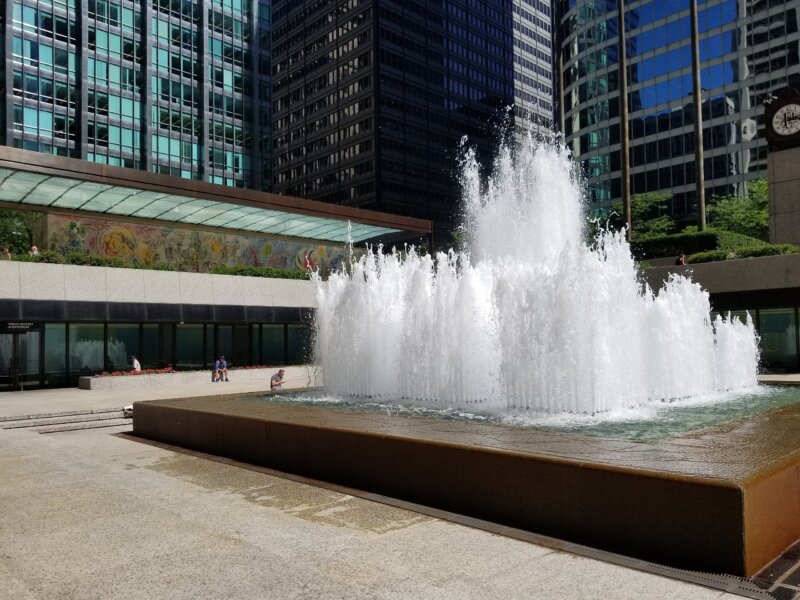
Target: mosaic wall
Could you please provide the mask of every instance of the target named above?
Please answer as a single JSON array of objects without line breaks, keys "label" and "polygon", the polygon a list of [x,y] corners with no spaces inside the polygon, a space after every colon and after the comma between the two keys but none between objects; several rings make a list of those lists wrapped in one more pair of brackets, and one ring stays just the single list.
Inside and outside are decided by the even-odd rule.
[{"label": "mosaic wall", "polygon": [[42,236],[46,239],[46,249],[65,253],[79,252],[106,257],[117,257],[127,260],[136,260],[145,264],[162,263],[177,265],[180,270],[206,272],[217,266],[266,266],[283,269],[305,269],[307,264],[325,274],[341,265],[346,256],[345,247],[337,245],[319,245],[268,238],[130,223],[79,216],[66,216],[49,214]]}]

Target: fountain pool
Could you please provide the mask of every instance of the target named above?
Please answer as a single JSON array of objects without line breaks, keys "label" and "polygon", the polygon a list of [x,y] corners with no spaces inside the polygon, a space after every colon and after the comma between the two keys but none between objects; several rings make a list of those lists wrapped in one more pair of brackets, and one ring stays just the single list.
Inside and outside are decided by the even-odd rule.
[{"label": "fountain pool", "polygon": [[297,404],[310,407],[321,406],[347,412],[376,413],[398,416],[418,416],[450,421],[483,423],[529,429],[537,429],[632,441],[653,441],[686,434],[800,402],[800,388],[788,386],[762,386],[744,392],[719,394],[671,402],[661,402],[642,407],[638,406],[598,415],[582,415],[566,413],[533,413],[529,411],[508,411],[502,414],[469,412],[458,408],[431,408],[398,403],[377,402],[370,398],[342,398],[320,391],[308,393],[255,395],[250,397],[252,401]]},{"label": "fountain pool", "polygon": [[602,233],[591,246],[584,243],[581,193],[564,150],[528,141],[516,154],[502,149],[491,180],[484,186],[474,159],[468,156],[462,173],[469,251],[429,256],[413,251],[369,254],[326,281],[317,280],[316,355],[323,370],[326,396],[308,394],[294,400],[224,397],[137,402],[134,406],[135,435],[481,519],[682,568],[751,576],[800,537],[800,405],[792,392],[757,387],[758,340],[751,321],[711,319],[708,295],[687,277],[674,276],[656,295],[642,283],[628,246],[620,234]]}]

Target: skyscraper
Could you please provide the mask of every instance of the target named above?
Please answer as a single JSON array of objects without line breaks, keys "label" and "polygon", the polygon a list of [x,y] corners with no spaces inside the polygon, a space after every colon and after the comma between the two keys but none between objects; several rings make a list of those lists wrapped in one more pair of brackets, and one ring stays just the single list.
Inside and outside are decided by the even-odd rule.
[{"label": "skyscraper", "polygon": [[453,0],[442,4],[413,0],[286,0],[273,3],[273,154],[274,190],[294,195],[451,222],[457,206],[457,156],[460,140],[465,134],[483,157],[488,158],[497,140],[495,124],[505,121],[506,109],[518,100],[516,119],[550,123],[552,119],[548,5],[534,0]]},{"label": "skyscraper", "polygon": [[553,20],[553,12],[549,1],[535,0],[513,0],[514,98],[515,115],[518,131],[541,128],[549,129],[553,128],[554,110],[554,85]]},{"label": "skyscraper", "polygon": [[[699,17],[705,185],[707,195],[745,194],[747,181],[766,176],[766,144],[763,131],[764,104],[775,91],[800,84],[800,35],[798,31],[798,1],[710,0],[699,5]],[[689,0],[629,2],[626,19],[630,124],[631,194],[666,190],[673,193],[672,214],[689,222],[696,211]],[[600,209],[621,198],[618,84],[618,25],[615,0],[565,0],[559,4],[561,81],[559,91],[564,134],[587,175],[592,204]]]},{"label": "skyscraper", "polygon": [[8,0],[2,22],[5,73],[2,105],[4,143],[10,146],[239,187],[268,188],[271,177],[267,164],[261,158],[269,136],[269,3],[265,0],[152,0]]}]

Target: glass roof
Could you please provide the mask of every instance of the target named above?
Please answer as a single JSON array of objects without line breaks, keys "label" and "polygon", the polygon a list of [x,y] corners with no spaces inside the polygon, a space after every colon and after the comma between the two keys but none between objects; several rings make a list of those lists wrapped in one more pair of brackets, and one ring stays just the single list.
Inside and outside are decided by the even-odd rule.
[{"label": "glass roof", "polygon": [[36,206],[85,211],[101,214],[137,217],[166,222],[220,227],[237,230],[334,242],[345,242],[349,239],[356,243],[402,232],[402,230],[323,217],[309,216],[288,212],[197,198],[79,180],[72,178],[0,168],[0,201]]}]

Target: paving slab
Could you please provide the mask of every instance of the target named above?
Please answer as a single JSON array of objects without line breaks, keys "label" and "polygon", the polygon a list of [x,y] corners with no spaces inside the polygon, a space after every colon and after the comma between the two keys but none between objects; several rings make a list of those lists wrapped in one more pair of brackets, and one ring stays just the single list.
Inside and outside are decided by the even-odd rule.
[{"label": "paving slab", "polygon": [[4,600],[58,599],[131,599],[386,598],[479,599],[539,598],[734,599],[734,595],[582,557],[271,474],[147,444],[101,429],[44,435],[28,430],[0,430],[0,588]]}]

